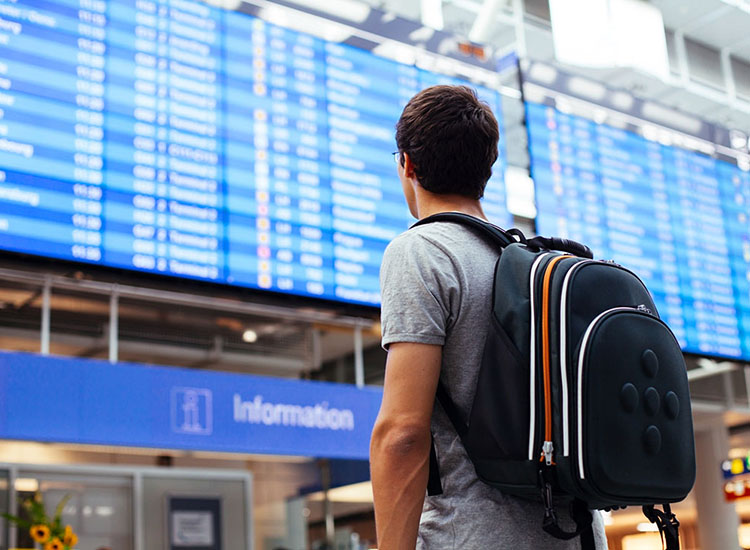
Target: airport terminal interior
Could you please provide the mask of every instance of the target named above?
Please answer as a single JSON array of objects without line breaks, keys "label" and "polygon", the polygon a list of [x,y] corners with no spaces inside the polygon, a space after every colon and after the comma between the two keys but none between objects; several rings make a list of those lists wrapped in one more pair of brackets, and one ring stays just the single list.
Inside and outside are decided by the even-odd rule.
[{"label": "airport terminal interior", "polygon": [[[39,502],[71,528],[66,545],[83,550],[363,550],[377,547],[368,458],[370,435],[382,395],[386,353],[381,347],[379,268],[385,245],[412,224],[393,158],[395,124],[407,100],[434,84],[468,84],[493,110],[501,128],[498,156],[482,204],[488,219],[501,227],[573,239],[591,246],[596,259],[611,260],[640,274],[684,352],[692,400],[698,478],[690,495],[675,506],[684,550],[734,550],[750,546],[750,1],[730,0],[0,0],[0,511],[18,519],[0,519],[0,550],[36,548],[28,525]],[[637,508],[603,513],[610,550],[661,550],[662,538]]]}]

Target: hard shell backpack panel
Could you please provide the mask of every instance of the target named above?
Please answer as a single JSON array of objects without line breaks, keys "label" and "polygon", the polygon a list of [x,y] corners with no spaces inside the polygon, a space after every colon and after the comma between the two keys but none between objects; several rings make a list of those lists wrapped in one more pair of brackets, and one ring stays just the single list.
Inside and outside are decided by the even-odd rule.
[{"label": "hard shell backpack panel", "polygon": [[[589,248],[569,240],[538,237],[527,240],[519,230],[506,231],[469,215],[443,212],[419,221],[416,225],[440,221],[464,224],[502,249],[494,274],[491,322],[485,344],[479,378],[469,417],[464,418],[451,399],[449,389],[438,383],[437,398],[456,429],[480,479],[507,494],[544,501],[543,530],[560,539],[581,536],[583,549],[594,548],[590,509],[610,509],[634,505],[642,506],[648,519],[657,524],[670,550],[679,549],[678,524],[668,505],[686,498],[695,480],[695,453],[689,390],[685,363],[677,338],[659,317],[652,298],[642,281],[631,271],[612,262],[593,260]],[[554,504],[569,502],[576,530],[564,531],[558,524]],[[430,468],[430,493],[441,492],[434,448]]]}]

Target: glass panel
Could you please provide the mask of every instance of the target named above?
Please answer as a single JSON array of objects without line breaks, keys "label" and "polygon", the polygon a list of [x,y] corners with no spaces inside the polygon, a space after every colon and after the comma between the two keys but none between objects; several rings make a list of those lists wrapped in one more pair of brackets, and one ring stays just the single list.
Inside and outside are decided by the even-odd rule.
[{"label": "glass panel", "polygon": [[[9,472],[6,470],[0,470],[0,514],[4,514],[9,512]],[[8,528],[7,521],[0,516],[0,549],[5,550],[8,548]]]},{"label": "glass panel", "polygon": [[[133,550],[132,485],[128,477],[56,473],[27,472],[20,472],[16,485],[17,501],[17,514],[21,515],[25,513],[21,505],[24,500],[33,497],[35,487],[41,492],[48,515],[53,515],[57,506],[66,496],[70,497],[63,510],[62,517],[63,525],[70,525],[79,537],[78,547],[95,549],[111,547],[120,550]],[[19,548],[33,548],[34,544],[25,530],[18,529],[17,544]]]}]

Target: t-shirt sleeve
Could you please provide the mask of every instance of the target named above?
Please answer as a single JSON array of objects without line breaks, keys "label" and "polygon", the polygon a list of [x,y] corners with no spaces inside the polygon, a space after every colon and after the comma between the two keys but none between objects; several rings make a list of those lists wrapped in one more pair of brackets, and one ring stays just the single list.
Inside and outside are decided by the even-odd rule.
[{"label": "t-shirt sleeve", "polygon": [[445,343],[446,332],[454,320],[454,308],[460,303],[456,269],[449,253],[440,246],[423,235],[405,233],[390,243],[385,252],[380,272],[382,345],[386,350],[389,344],[397,342],[408,342],[441,345]]}]

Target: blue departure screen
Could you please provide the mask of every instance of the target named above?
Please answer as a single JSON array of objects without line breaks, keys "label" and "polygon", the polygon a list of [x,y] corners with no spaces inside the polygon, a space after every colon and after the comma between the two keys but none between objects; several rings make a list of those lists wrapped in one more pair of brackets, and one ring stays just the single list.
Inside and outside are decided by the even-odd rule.
[{"label": "blue departure screen", "polygon": [[566,236],[590,245],[597,258],[610,259],[635,271],[644,281],[653,294],[661,316],[675,332],[684,350],[695,353],[736,358],[750,358],[750,173],[733,164],[692,151],[650,140],[638,134],[565,113],[541,104],[526,103],[532,172],[537,192],[539,233]]},{"label": "blue departure screen", "polygon": [[[395,124],[406,101],[422,88],[447,78],[382,58],[365,51],[286,29],[238,12],[219,10],[191,0],[20,0],[0,5],[0,221],[0,249],[370,305],[379,304],[378,271],[384,246],[411,223],[393,161]],[[505,166],[503,143],[484,207],[495,223],[509,224],[502,178]],[[472,85],[500,119],[498,92]]]}]

